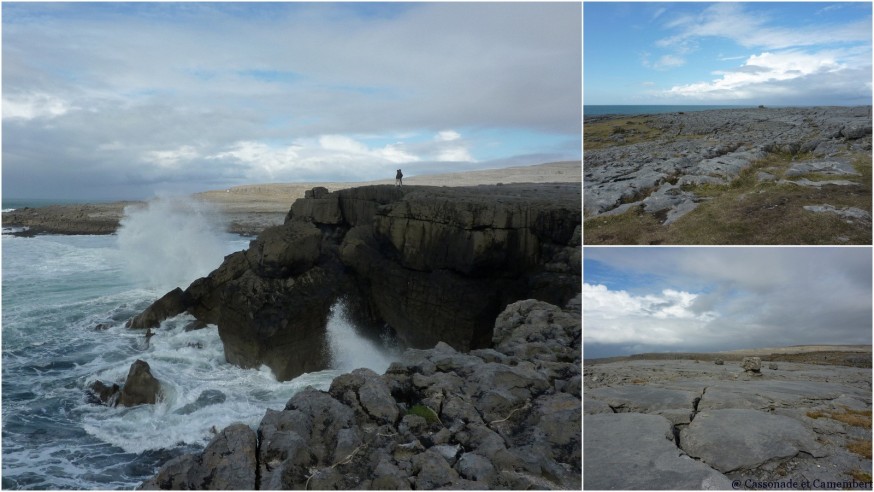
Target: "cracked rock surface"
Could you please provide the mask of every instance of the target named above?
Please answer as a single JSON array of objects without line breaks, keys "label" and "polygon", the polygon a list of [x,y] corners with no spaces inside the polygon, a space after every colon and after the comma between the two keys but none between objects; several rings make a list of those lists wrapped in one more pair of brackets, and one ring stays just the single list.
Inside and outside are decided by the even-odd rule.
[{"label": "cracked rock surface", "polygon": [[[781,358],[778,371],[763,363],[760,377],[745,373],[739,356],[720,365],[688,359],[666,360],[628,360],[587,363],[584,372],[584,489],[731,489],[738,479],[742,489],[755,482],[828,481],[845,484],[871,474],[871,371],[849,354],[840,358],[851,366],[786,362]],[[814,360],[816,354],[807,354],[807,359]]]},{"label": "cracked rock surface", "polygon": [[[736,109],[645,115],[646,124],[657,131],[658,136],[625,144],[625,139],[611,139],[603,148],[595,145],[585,149],[584,166],[584,210],[588,217],[621,213],[634,206],[643,205],[645,212],[655,214],[664,223],[673,222],[698,206],[702,198],[673,189],[676,185],[693,184],[728,184],[755,161],[763,158],[770,153],[810,153],[816,162],[794,165],[787,176],[803,178],[797,182],[786,181],[804,186],[822,186],[821,182],[806,180],[805,176],[826,175],[855,176],[856,172],[843,157],[846,152],[871,152],[871,138],[872,128],[870,107],[762,108]],[[586,118],[586,124],[609,120],[609,116]],[[628,130],[616,126],[617,131],[627,134]],[[773,180],[766,174],[762,180]],[[834,180],[836,184],[842,184],[842,180]]]}]

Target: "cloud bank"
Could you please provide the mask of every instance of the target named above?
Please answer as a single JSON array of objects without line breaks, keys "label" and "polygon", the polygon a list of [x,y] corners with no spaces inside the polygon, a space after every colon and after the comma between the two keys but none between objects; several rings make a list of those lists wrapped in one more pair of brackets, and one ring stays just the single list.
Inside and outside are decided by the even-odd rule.
[{"label": "cloud bank", "polygon": [[702,248],[688,249],[588,248],[585,252],[586,266],[583,296],[584,316],[584,349],[589,357],[656,351],[713,351],[806,344],[871,344],[871,251],[865,248]]},{"label": "cloud bank", "polygon": [[531,154],[554,159],[579,158],[581,122],[581,6],[573,4],[121,4],[3,4],[3,192],[19,196],[81,193],[125,196],[149,194],[158,189],[219,186],[256,181],[351,180],[390,178],[399,164],[429,162],[488,167],[490,162]]}]

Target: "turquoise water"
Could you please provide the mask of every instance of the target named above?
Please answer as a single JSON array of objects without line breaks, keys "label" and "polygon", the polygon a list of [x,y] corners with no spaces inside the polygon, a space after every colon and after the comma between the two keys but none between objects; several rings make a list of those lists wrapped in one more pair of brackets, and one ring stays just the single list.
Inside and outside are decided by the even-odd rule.
[{"label": "turquoise water", "polygon": [[685,112],[700,111],[720,109],[735,109],[755,107],[756,106],[722,105],[584,105],[584,117],[589,116],[609,114],[634,115],[647,114],[656,114],[676,112]]},{"label": "turquoise water", "polygon": [[[128,216],[118,236],[72,236],[2,237],[2,485],[4,489],[127,489],[136,487],[170,457],[204,447],[214,432],[238,420],[255,427],[268,407],[280,409],[293,394],[307,385],[326,389],[335,375],[361,365],[382,372],[389,365],[391,353],[363,338],[346,322],[343,305],[337,305],[327,327],[336,368],[278,383],[268,368],[246,370],[226,363],[216,326],[186,333],[184,326],[193,319],[186,314],[165,322],[148,343],[142,332],[124,328],[125,322],[176,285],[183,287],[219,265],[223,256],[246,247],[249,240],[215,231],[195,209],[154,205],[139,215]],[[144,359],[161,382],[164,395],[160,403],[129,408],[112,408],[87,403],[85,388],[95,380],[122,383],[132,362]],[[224,401],[196,402],[204,391],[223,394]],[[217,256],[200,264],[191,257]]]}]

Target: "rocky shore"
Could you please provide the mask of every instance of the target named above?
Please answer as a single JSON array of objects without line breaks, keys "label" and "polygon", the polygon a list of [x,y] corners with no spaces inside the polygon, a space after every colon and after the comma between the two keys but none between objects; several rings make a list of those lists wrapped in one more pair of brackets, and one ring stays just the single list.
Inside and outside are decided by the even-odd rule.
[{"label": "rocky shore", "polygon": [[[871,489],[871,351],[869,345],[856,352],[830,350],[823,360],[816,351],[802,351],[799,355],[817,363],[787,362],[792,354],[779,354],[783,359],[748,357],[737,360],[743,354],[694,356],[650,358],[586,364],[584,375],[584,455],[584,489],[731,489],[792,488]],[[867,358],[867,365],[853,362]],[[828,364],[838,358],[841,365]]]},{"label": "rocky shore", "polygon": [[[778,209],[772,220],[776,223],[789,209],[800,215],[824,214],[836,221],[849,222],[867,230],[870,243],[871,211],[870,173],[872,120],[870,107],[764,108],[718,110],[625,117],[587,117],[584,133],[585,159],[585,213],[588,219],[605,219],[626,214],[645,214],[664,227],[676,223],[708,201],[714,200],[720,189],[747,187],[734,201],[746,201],[746,214],[757,213],[755,207],[771,193],[775,203],[761,203],[764,210]],[[594,226],[602,222],[592,220],[591,241],[612,242],[600,236]],[[848,198],[864,194],[857,202]],[[824,242],[842,242],[833,237]]]},{"label": "rocky shore", "polygon": [[381,376],[362,368],[335,378],[328,392],[308,388],[291,398],[283,410],[268,409],[256,431],[241,423],[222,429],[202,452],[179,457],[165,464],[154,478],[144,483],[142,489],[479,489],[581,489],[581,329],[579,296],[565,309],[534,300],[515,302],[502,311],[495,322],[490,347],[462,353],[442,342],[427,350],[410,349]]},{"label": "rocky shore", "polygon": [[246,250],[229,255],[211,275],[194,281],[187,289],[172,290],[129,322],[130,329],[159,329],[163,320],[186,311],[197,318],[199,325],[217,324],[227,361],[242,367],[269,366],[280,381],[330,366],[325,329],[331,306],[343,301],[357,326],[363,330],[388,331],[409,350],[381,376],[363,368],[335,379],[329,392],[306,390],[294,396],[282,411],[268,410],[256,433],[243,424],[226,427],[202,452],[168,462],[146,488],[496,488],[579,489],[581,465],[581,309],[581,187],[579,182],[442,187],[377,185],[334,191],[316,187],[294,202],[283,224],[265,229]]}]

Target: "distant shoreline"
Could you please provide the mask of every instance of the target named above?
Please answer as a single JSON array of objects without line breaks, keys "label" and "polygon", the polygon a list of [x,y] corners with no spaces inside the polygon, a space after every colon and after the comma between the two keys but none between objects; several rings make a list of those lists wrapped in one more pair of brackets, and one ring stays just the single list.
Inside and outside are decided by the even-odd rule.
[{"label": "distant shoreline", "polygon": [[872,345],[802,345],[738,350],[715,352],[671,352],[645,353],[617,356],[594,358],[584,358],[584,365],[589,364],[593,365],[638,360],[672,360],[685,359],[711,361],[717,358],[740,361],[745,357],[757,356],[767,360],[779,360],[838,365],[849,365],[858,366],[858,357],[853,354],[868,354],[868,367],[870,367],[870,355],[872,351]]},{"label": "distant shoreline", "polygon": [[[212,206],[227,224],[228,232],[253,237],[267,227],[281,224],[294,201],[304,197],[305,192],[316,187],[324,187],[331,191],[361,186],[394,184],[393,175],[391,179],[366,182],[345,182],[271,183],[240,185],[229,188],[184,195]],[[115,232],[127,206],[146,203],[146,201],[84,202],[68,202],[56,200],[62,202],[37,208],[20,208],[2,213],[4,228],[29,228],[12,234],[23,236],[50,234],[111,234]],[[564,161],[535,165],[418,176],[403,179],[406,186],[470,186],[521,183],[541,184],[550,183],[582,183],[581,161]]]}]

